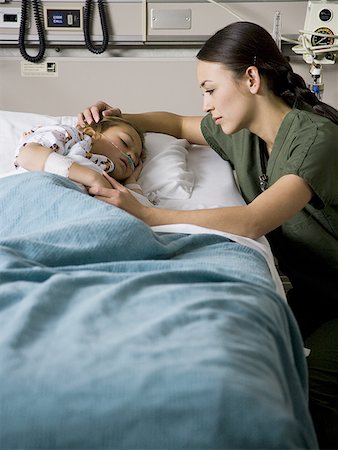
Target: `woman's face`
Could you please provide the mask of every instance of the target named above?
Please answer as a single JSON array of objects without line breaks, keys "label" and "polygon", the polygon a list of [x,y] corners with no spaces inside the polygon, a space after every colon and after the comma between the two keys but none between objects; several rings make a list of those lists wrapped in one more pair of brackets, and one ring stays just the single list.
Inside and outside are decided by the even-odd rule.
[{"label": "woman's face", "polygon": [[220,63],[216,63],[203,61],[198,61],[197,70],[198,81],[203,92],[203,111],[210,112],[216,124],[220,125],[224,133],[230,135],[244,128],[249,128],[254,116],[253,98],[248,87],[250,82],[244,74],[243,79],[235,79],[233,73]]},{"label": "woman's face", "polygon": [[115,166],[112,176],[117,180],[122,181],[128,178],[134,171],[136,166],[139,164],[142,151],[142,144],[140,136],[134,128],[127,124],[123,123],[120,123],[112,126],[100,134],[98,138],[94,140],[92,147],[92,152],[103,155],[112,160]]}]

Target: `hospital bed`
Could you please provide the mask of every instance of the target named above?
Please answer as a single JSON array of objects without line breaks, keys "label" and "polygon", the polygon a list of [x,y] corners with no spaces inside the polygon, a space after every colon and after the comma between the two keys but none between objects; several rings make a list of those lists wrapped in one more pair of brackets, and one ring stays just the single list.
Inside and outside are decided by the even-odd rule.
[{"label": "hospital bed", "polygon": [[[288,306],[266,239],[252,240],[186,224],[150,227],[125,212],[85,194],[72,182],[52,174],[13,172],[14,151],[21,133],[35,125],[74,122],[74,118],[2,111],[0,115],[0,157],[1,161],[0,204],[0,449],[316,449],[317,443],[307,406],[307,373],[302,341],[297,326]],[[189,145],[186,141],[160,134],[146,134],[147,158],[139,181],[144,191],[160,207],[189,209],[243,204],[230,166],[209,148]]]}]

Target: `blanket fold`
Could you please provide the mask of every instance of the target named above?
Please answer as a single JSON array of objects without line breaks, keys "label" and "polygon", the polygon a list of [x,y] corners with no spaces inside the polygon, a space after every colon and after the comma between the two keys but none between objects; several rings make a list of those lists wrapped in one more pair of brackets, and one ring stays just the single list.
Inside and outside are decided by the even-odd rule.
[{"label": "blanket fold", "polygon": [[277,295],[266,260],[259,252],[218,235],[157,234],[141,221],[125,212],[84,194],[69,180],[45,173],[29,173],[0,179],[0,448],[23,449],[207,449],[318,448],[307,406],[307,379],[302,340],[288,305]]}]

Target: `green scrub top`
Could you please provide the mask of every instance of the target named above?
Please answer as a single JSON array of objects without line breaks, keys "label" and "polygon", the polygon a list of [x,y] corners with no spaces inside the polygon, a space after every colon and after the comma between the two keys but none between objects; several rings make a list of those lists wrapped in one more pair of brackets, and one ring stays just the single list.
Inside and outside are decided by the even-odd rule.
[{"label": "green scrub top", "polygon": [[[318,297],[317,309],[324,299],[326,307],[332,309],[329,316],[336,316],[338,308],[338,126],[331,121],[317,114],[295,108],[286,115],[277,134],[266,168],[269,187],[285,174],[294,174],[304,179],[312,188],[314,196],[310,203],[302,210],[284,224],[267,235],[281,270],[288,276],[296,292],[303,293],[312,293],[312,298]],[[231,135],[225,135],[220,126],[215,124],[209,113],[202,121],[201,130],[208,144],[224,159],[229,161],[236,172],[241,192],[247,204],[261,193],[259,178],[263,173],[260,138],[245,129]]]}]

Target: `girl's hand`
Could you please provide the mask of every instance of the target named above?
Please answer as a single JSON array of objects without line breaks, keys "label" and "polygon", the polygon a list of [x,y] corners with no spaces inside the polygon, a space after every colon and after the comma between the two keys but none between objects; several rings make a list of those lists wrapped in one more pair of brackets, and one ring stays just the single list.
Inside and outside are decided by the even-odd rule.
[{"label": "girl's hand", "polygon": [[110,176],[106,174],[104,175],[109,181],[111,185],[111,188],[107,188],[98,186],[94,186],[89,189],[89,193],[99,200],[100,200],[118,207],[126,211],[140,219],[145,221],[147,211],[149,208],[143,205],[139,202],[136,199],[124,186]]}]

